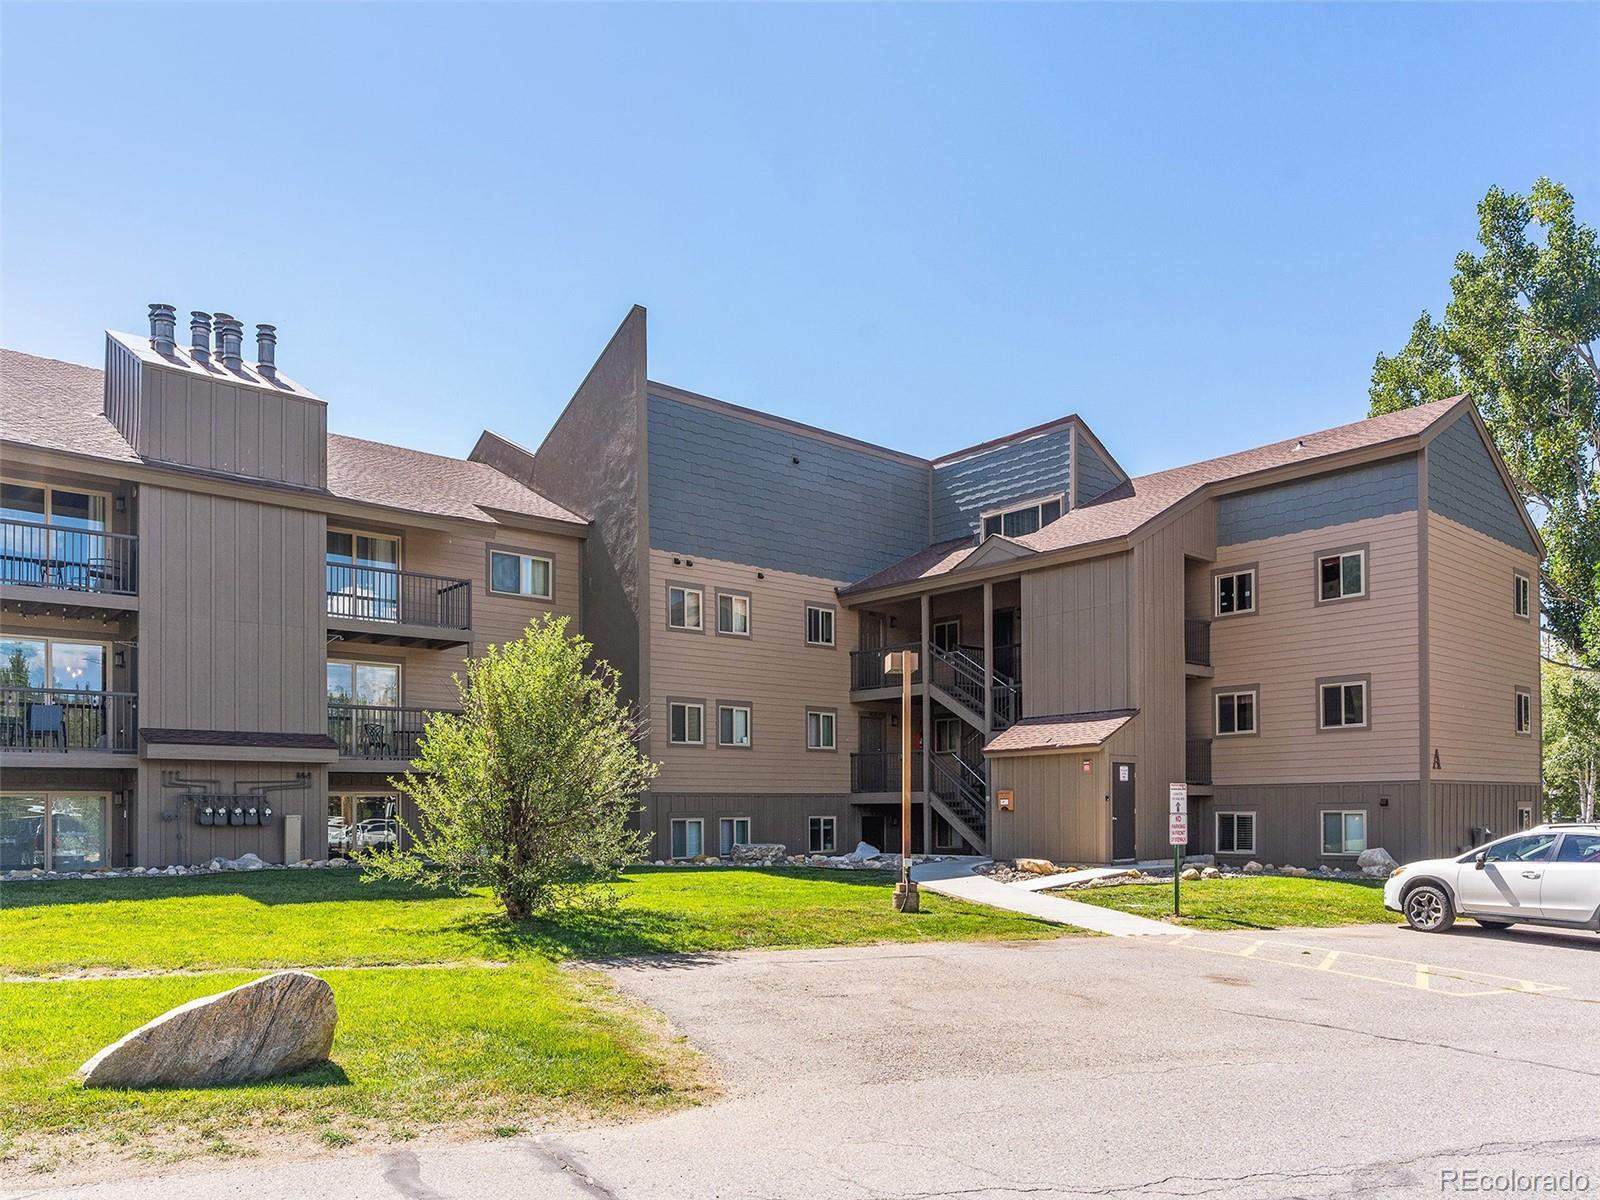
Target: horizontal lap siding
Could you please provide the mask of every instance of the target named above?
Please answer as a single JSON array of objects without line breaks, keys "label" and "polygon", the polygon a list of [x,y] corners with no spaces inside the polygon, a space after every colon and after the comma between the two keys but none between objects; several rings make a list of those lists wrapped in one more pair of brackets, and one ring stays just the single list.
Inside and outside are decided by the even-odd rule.
[{"label": "horizontal lap siding", "polygon": [[[1213,621],[1210,629],[1214,679],[1190,692],[1208,708],[1199,728],[1210,730],[1210,689],[1259,684],[1258,737],[1218,738],[1212,747],[1215,784],[1415,779],[1419,770],[1418,557],[1416,514],[1408,512],[1218,548],[1216,569],[1257,563],[1257,613]],[[1370,675],[1370,729],[1319,733],[1316,680],[1341,675]],[[1368,543],[1368,598],[1319,606],[1314,558],[1317,552]]]},{"label": "horizontal lap siding", "polygon": [[[858,616],[833,600],[838,582],[765,569],[760,580],[756,567],[699,558],[674,565],[671,552],[651,551],[649,571],[653,592],[645,611],[651,626],[650,753],[663,767],[651,790],[662,793],[849,793],[850,755],[858,745],[858,720],[849,698],[849,650],[857,644]],[[666,591],[668,579],[700,587],[704,593],[704,634],[666,629]],[[668,743],[669,697],[705,701],[705,747],[672,746]],[[718,701],[748,701],[752,709],[752,745],[749,749],[716,746]],[[751,637],[721,636],[715,633],[717,587],[751,596]],[[812,647],[805,643],[806,602],[832,603],[836,609],[835,648]],[[812,706],[835,709],[837,752],[808,751],[806,747],[806,709]]]},{"label": "horizontal lap siding", "polygon": [[648,857],[665,858],[671,854],[671,824],[674,819],[700,819],[703,824],[703,852],[715,855],[719,849],[719,821],[723,818],[749,818],[751,843],[776,843],[784,845],[789,853],[805,853],[809,846],[809,818],[815,815],[835,817],[835,853],[849,853],[859,840],[859,816],[846,795],[791,793],[752,794],[730,793],[651,793],[645,797],[639,827],[653,839],[646,851]]},{"label": "horizontal lap siding", "polygon": [[[1538,784],[1540,777],[1540,679],[1538,633],[1538,563],[1534,556],[1433,512],[1429,516],[1429,591],[1430,763],[1436,750],[1441,767],[1431,775],[1436,780]],[[1514,690],[1527,687],[1533,699],[1533,735],[1516,735]],[[1530,579],[1530,618],[1519,619],[1513,613],[1513,574],[1518,571]]]}]

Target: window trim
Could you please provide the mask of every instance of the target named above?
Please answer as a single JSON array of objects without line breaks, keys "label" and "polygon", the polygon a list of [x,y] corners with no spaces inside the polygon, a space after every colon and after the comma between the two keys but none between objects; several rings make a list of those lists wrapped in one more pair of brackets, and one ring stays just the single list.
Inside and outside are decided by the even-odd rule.
[{"label": "window trim", "polygon": [[1517,814],[1517,826],[1515,832],[1521,833],[1526,831],[1534,826],[1534,806],[1529,803],[1520,803],[1516,806]]},{"label": "window trim", "polygon": [[[720,748],[740,750],[753,750],[753,704],[747,700],[717,700],[718,735],[716,744]],[[741,709],[746,715],[747,741],[744,743],[722,741],[722,712],[727,711],[739,711]]]},{"label": "window trim", "polygon": [[[1214,815],[1214,844],[1216,854],[1254,856],[1257,852],[1257,827],[1259,818],[1256,810],[1225,809],[1216,811]],[[1226,850],[1222,848],[1220,835],[1221,817],[1230,816],[1234,818],[1234,838],[1235,848]],[[1242,815],[1250,818],[1251,840],[1248,848],[1238,848],[1238,819]]]},{"label": "window trim", "polygon": [[[715,636],[732,637],[749,640],[753,633],[753,604],[750,592],[718,587],[714,592],[716,619],[712,629]],[[742,632],[731,630],[724,630],[721,626],[722,601],[725,596],[733,601],[743,600],[745,605],[746,630]],[[734,607],[730,604],[730,614],[734,613]]]},{"label": "window trim", "polygon": [[[839,845],[838,838],[838,817],[834,814],[810,814],[807,819],[808,823],[808,854],[837,854]],[[831,839],[832,845],[828,847],[813,847],[811,835],[812,829],[812,822],[825,822],[832,834]]]},{"label": "window trim", "polygon": [[929,647],[937,647],[936,631],[942,627],[955,626],[954,648],[959,650],[961,643],[961,621],[959,616],[930,619],[929,634]]},{"label": "window trim", "polygon": [[[1212,689],[1212,736],[1222,738],[1243,738],[1260,736],[1260,685],[1255,683],[1243,685],[1235,685]],[[1252,698],[1253,720],[1252,728],[1247,731],[1224,732],[1220,730],[1220,700],[1225,697],[1236,697],[1248,694]],[[1237,715],[1235,721],[1237,727]]]},{"label": "window trim", "polygon": [[[1009,535],[1004,533],[1004,517],[1012,513],[1023,511],[1031,508],[1042,509],[1043,505],[1054,501],[1061,503],[1061,514],[1055,519],[1058,520],[1069,511],[1065,490],[1041,495],[1034,498],[1009,503],[1002,506],[980,511],[978,528],[980,541],[986,540],[988,536],[1000,536],[1012,539],[1020,535]],[[1001,529],[992,535],[984,532],[988,521],[992,517],[1001,517]],[[1041,512],[1039,529],[1046,528]]]},{"label": "window trim", "polygon": [[[955,754],[959,753],[961,738],[961,727],[964,723],[960,718],[952,717],[935,717],[932,723],[932,754]],[[955,749],[951,750],[940,750],[940,730],[951,727],[956,728]]]},{"label": "window trim", "polygon": [[[1534,713],[1532,688],[1514,684],[1513,692],[1514,716],[1514,731],[1517,737],[1532,738],[1534,731]],[[1528,722],[1526,728],[1522,728],[1522,702],[1526,697]]]},{"label": "window trim", "polygon": [[[1319,733],[1333,733],[1366,731],[1373,728],[1371,674],[1351,674],[1323,677],[1316,680],[1314,689],[1316,706],[1315,727]],[[1358,683],[1363,688],[1363,724],[1324,725],[1324,720],[1323,694],[1325,688],[1336,686],[1347,686]],[[1343,711],[1343,695],[1341,691],[1341,715]]]},{"label": "window trim", "polygon": [[1532,592],[1530,575],[1520,571],[1513,571],[1513,616],[1519,620],[1532,621],[1532,611],[1531,598]]},{"label": "window trim", "polygon": [[[804,605],[804,618],[803,635],[806,646],[821,648],[836,649],[838,645],[838,614],[836,605],[820,602],[806,601]],[[813,610],[829,615],[828,628],[830,639],[826,641],[812,641],[810,635],[810,618]]]},{"label": "window trim", "polygon": [[[406,673],[404,660],[388,660],[368,657],[354,658],[334,657],[330,656],[325,660],[324,681],[326,685],[327,669],[334,665],[348,665],[351,669],[351,687],[353,696],[355,684],[355,669],[360,666],[394,668],[396,672],[396,699],[393,706],[397,708],[404,707],[405,683]],[[346,701],[335,701],[330,698],[327,702],[329,706],[384,707],[353,699]]]},{"label": "window trim", "polygon": [[[1313,557],[1313,599],[1316,606],[1336,605],[1368,599],[1371,595],[1370,562],[1370,542],[1339,547],[1334,547],[1318,551]],[[1343,557],[1359,556],[1361,563],[1362,591],[1330,598],[1322,597],[1321,572],[1323,561],[1334,556],[1341,558],[1341,592],[1343,584]]]},{"label": "window trim", "polygon": [[105,524],[101,530],[72,531],[93,534],[114,533],[112,519],[115,514],[115,493],[92,487],[50,483],[8,475],[0,477],[0,483],[22,488],[31,488],[45,491],[45,512],[42,524],[53,525],[55,520],[54,505],[54,494],[58,491],[99,498],[104,501]]},{"label": "window trim", "polygon": [[[700,584],[668,578],[665,582],[664,598],[665,602],[664,624],[667,631],[705,636],[707,632],[707,624],[704,619],[704,608],[705,588]],[[673,590],[681,590],[685,592],[693,592],[699,597],[698,612],[700,623],[695,626],[673,624],[671,620],[672,609],[671,594]]]},{"label": "window trim", "polygon": [[[339,525],[330,523],[326,528],[323,543],[323,566],[349,566],[356,570],[390,570],[399,572],[404,570],[405,554],[405,539],[402,533],[385,531],[378,529]],[[392,567],[354,566],[354,539],[362,537],[394,541],[396,545],[396,561]],[[329,561],[326,540],[327,534],[349,534],[352,538],[352,563],[337,563]]]},{"label": "window trim", "polygon": [[[556,556],[551,552],[488,542],[485,547],[486,589],[489,594],[532,601],[550,602],[554,600],[556,565]],[[547,575],[549,591],[545,594],[503,591],[494,587],[493,559],[496,554],[513,556],[519,559],[535,559],[544,561],[547,566]]]},{"label": "window trim", "polygon": [[[667,856],[670,861],[687,861],[705,854],[704,840],[704,819],[700,817],[672,817],[669,821]],[[688,852],[687,833],[685,833],[684,845],[685,853],[681,855],[674,853],[673,836],[674,828],[680,824],[686,828],[691,824],[700,826],[699,849],[694,855]]]},{"label": "window trim", "polygon": [[[1356,858],[1367,849],[1371,847],[1370,828],[1370,814],[1366,808],[1354,809],[1318,808],[1318,835],[1319,857]],[[1324,839],[1325,816],[1335,813],[1340,816],[1341,832],[1341,847],[1343,844],[1344,818],[1350,815],[1360,815],[1362,819],[1363,836],[1361,849],[1353,851],[1343,850],[1327,851]]]},{"label": "window trim", "polygon": [[[1212,619],[1227,619],[1256,615],[1259,611],[1259,595],[1260,575],[1258,562],[1251,562],[1232,567],[1216,569],[1211,572]],[[1223,578],[1234,578],[1247,574],[1251,576],[1251,607],[1247,609],[1239,609],[1226,613],[1220,612],[1220,583]]]},{"label": "window trim", "polygon": [[[746,815],[734,815],[732,816],[718,816],[717,821],[718,843],[718,856],[723,858],[724,854],[722,847],[722,833],[724,825],[732,824],[734,829],[727,853],[731,855],[732,850],[742,845],[747,846],[753,844],[753,824],[751,818]],[[737,826],[739,822],[744,822],[746,842],[737,842],[738,832]]]},{"label": "window trim", "polygon": [[[11,641],[35,641],[44,643],[44,681],[35,689],[28,685],[31,690],[57,691],[77,690],[70,687],[59,687],[53,683],[54,651],[57,644],[73,646],[97,646],[103,649],[104,684],[99,688],[82,690],[93,693],[118,691],[113,675],[115,669],[115,640],[88,636],[82,637],[56,636],[25,627],[10,627],[0,632],[0,636]],[[70,792],[62,794],[98,794]]]},{"label": "window trim", "polygon": [[[667,729],[667,744],[672,747],[689,748],[704,748],[707,744],[704,734],[705,701],[703,699],[668,696],[667,701],[668,716]],[[678,741],[673,739],[672,720],[673,709],[680,706],[687,708],[698,708],[700,712],[700,738],[696,741]],[[684,729],[687,734],[687,721]]]},{"label": "window trim", "polygon": [[[838,749],[838,714],[835,708],[811,705],[805,707],[805,739],[807,752],[828,753],[836,753]],[[828,745],[812,745],[810,737],[811,718],[814,714],[829,716],[832,735],[832,743]]]}]

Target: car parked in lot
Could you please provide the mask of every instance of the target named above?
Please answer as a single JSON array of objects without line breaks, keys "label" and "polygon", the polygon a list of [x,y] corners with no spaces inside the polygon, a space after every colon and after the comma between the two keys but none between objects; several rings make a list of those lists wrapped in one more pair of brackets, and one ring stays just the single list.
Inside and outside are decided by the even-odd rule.
[{"label": "car parked in lot", "polygon": [[1384,887],[1385,908],[1402,913],[1411,927],[1423,932],[1441,932],[1450,928],[1459,915],[1487,928],[1506,928],[1518,923],[1600,931],[1600,823],[1545,824],[1483,845],[1461,856],[1412,862],[1396,868]]}]

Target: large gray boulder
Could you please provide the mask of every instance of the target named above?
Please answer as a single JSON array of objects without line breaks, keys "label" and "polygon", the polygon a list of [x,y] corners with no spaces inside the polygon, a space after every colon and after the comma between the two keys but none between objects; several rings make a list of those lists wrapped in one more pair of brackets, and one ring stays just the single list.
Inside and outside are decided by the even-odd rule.
[{"label": "large gray boulder", "polygon": [[731,861],[738,865],[770,866],[781,864],[787,861],[786,845],[774,843],[752,843],[733,846],[730,855]]},{"label": "large gray boulder", "polygon": [[323,980],[302,971],[278,972],[221,993],[187,1002],[148,1022],[97,1053],[77,1071],[86,1087],[206,1086],[256,1081],[296,1072],[328,1059],[338,1013],[330,986]]},{"label": "large gray boulder", "polygon": [[1357,859],[1357,867],[1364,875],[1374,878],[1387,878],[1399,864],[1385,849],[1378,847],[1363,851]]}]

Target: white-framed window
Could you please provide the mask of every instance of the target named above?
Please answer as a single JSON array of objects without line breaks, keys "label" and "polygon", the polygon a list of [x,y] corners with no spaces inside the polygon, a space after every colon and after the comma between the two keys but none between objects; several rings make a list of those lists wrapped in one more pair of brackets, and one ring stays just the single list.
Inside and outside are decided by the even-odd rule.
[{"label": "white-framed window", "polygon": [[1325,856],[1344,856],[1359,855],[1367,849],[1367,814],[1365,810],[1324,810],[1321,814],[1321,854]]},{"label": "white-framed window", "polygon": [[954,718],[936,718],[933,724],[933,751],[938,754],[952,754],[959,753],[961,745],[962,721]]},{"label": "white-framed window", "polygon": [[1513,608],[1514,616],[1524,619],[1531,619],[1531,581],[1529,576],[1519,573],[1514,573],[1513,580]]},{"label": "white-framed window", "polygon": [[1009,537],[1016,537],[1032,533],[1060,518],[1063,511],[1064,495],[1053,496],[1002,509],[988,511],[982,514],[983,537],[999,534]]},{"label": "white-framed window", "polygon": [[960,618],[950,618],[932,622],[930,641],[934,648],[948,652],[958,650],[960,643]]},{"label": "white-framed window", "polygon": [[1533,826],[1533,806],[1529,804],[1518,804],[1517,809],[1517,831],[1527,830]]},{"label": "white-framed window", "polygon": [[1517,688],[1515,692],[1515,733],[1521,736],[1531,736],[1533,731],[1532,710],[1532,697],[1530,689]]},{"label": "white-framed window", "polygon": [[331,856],[351,857],[363,851],[395,849],[399,847],[404,833],[398,817],[399,799],[394,793],[380,791],[334,791],[328,795],[328,847]]},{"label": "white-framed window", "polygon": [[1256,610],[1256,569],[1251,568],[1219,574],[1214,577],[1214,613],[1218,616],[1251,613]]},{"label": "white-framed window", "polygon": [[1322,602],[1359,598],[1366,594],[1365,549],[1356,549],[1320,555],[1318,559],[1318,599]]},{"label": "white-framed window", "polygon": [[835,646],[835,609],[826,606],[806,604],[806,641],[808,645],[825,646]]},{"label": "white-framed window", "polygon": [[1236,691],[1218,692],[1215,696],[1215,714],[1214,729],[1216,736],[1235,736],[1255,734],[1257,730],[1257,692],[1254,688]]},{"label": "white-framed window", "polygon": [[489,590],[493,593],[508,594],[548,600],[553,597],[553,560],[548,557],[529,553],[495,550],[489,550]]},{"label": "white-framed window", "polygon": [[86,871],[106,868],[109,848],[109,796],[103,793],[36,791],[9,791],[0,795],[0,870],[28,870]]},{"label": "white-framed window", "polygon": [[751,602],[749,596],[732,593],[718,593],[717,598],[718,633],[737,636],[749,636]]},{"label": "white-framed window", "polygon": [[808,709],[806,714],[807,732],[807,748],[811,750],[836,750],[836,714],[831,710],[820,710]]},{"label": "white-framed window", "polygon": [[1218,811],[1216,815],[1216,851],[1220,854],[1254,854],[1256,850],[1255,828],[1257,815],[1252,811]]},{"label": "white-framed window", "polygon": [[751,743],[751,707],[739,705],[721,705],[718,710],[719,722],[719,745],[733,747],[749,747]]},{"label": "white-framed window", "polygon": [[0,517],[9,523],[0,528],[0,568],[8,584],[66,586],[76,590],[100,590],[105,583],[118,581],[117,563],[107,557],[116,553],[106,538],[97,535],[107,532],[112,502],[109,494],[37,484],[0,481]]},{"label": "white-framed window", "polygon": [[832,816],[811,816],[808,821],[808,845],[810,853],[833,853],[836,849],[836,818]]},{"label": "white-framed window", "polygon": [[326,663],[327,698],[330,705],[359,705],[393,707],[401,704],[401,665],[397,663],[330,660]]},{"label": "white-framed window", "polygon": [[1319,727],[1324,730],[1364,728],[1368,727],[1368,682],[1363,679],[1319,682]]},{"label": "white-framed window", "polygon": [[668,614],[667,621],[670,628],[699,631],[703,629],[702,603],[703,595],[702,589],[673,585],[668,587]]},{"label": "white-framed window", "polygon": [[704,705],[699,702],[674,701],[669,703],[669,743],[676,745],[704,745],[703,728]]},{"label": "white-framed window", "polygon": [[325,568],[328,615],[355,619],[398,623],[401,619],[399,586],[402,551],[401,538],[392,535],[348,529],[329,528],[326,532]]},{"label": "white-framed window", "polygon": [[676,859],[684,859],[697,857],[703,853],[703,821],[699,818],[673,818],[671,822],[670,838],[671,842],[671,858]]},{"label": "white-framed window", "polygon": [[729,856],[735,846],[747,845],[751,843],[749,817],[734,817],[719,819],[719,854],[724,857]]}]

